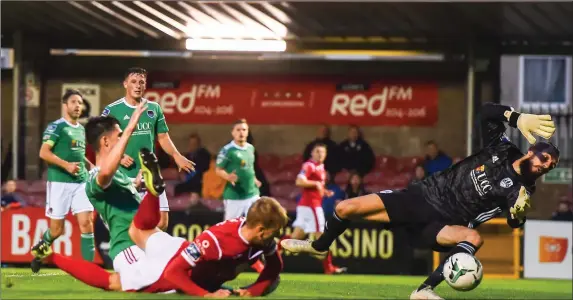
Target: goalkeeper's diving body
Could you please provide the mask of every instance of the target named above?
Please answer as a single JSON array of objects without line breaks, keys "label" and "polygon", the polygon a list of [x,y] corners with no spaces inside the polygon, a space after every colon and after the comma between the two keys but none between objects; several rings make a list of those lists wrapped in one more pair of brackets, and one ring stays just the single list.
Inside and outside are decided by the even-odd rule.
[{"label": "goalkeeper's diving body", "polygon": [[[481,224],[505,211],[507,212],[507,224],[513,228],[521,227],[525,221],[525,216],[530,206],[530,197],[535,191],[535,180],[555,168],[559,160],[559,150],[551,143],[536,141],[532,134],[548,139],[555,133],[555,126],[549,115],[520,114],[507,106],[489,103],[482,107],[481,123],[484,148],[447,169],[409,186],[405,189],[394,191],[384,191],[355,198],[340,202],[336,207],[333,217],[327,221],[326,229],[322,236],[314,242],[288,239],[280,242],[284,249],[297,253],[305,252],[315,256],[325,255],[333,241],[348,228],[350,219],[358,218],[404,226],[408,228],[427,246],[438,252],[449,252],[448,257],[456,253],[464,252],[473,255],[483,245],[483,240],[475,228]],[[441,299],[434,291],[435,287],[443,281],[443,262],[409,298],[414,299]],[[518,147],[509,141],[505,135],[506,121],[512,127],[519,129],[532,146],[524,155]]]}]

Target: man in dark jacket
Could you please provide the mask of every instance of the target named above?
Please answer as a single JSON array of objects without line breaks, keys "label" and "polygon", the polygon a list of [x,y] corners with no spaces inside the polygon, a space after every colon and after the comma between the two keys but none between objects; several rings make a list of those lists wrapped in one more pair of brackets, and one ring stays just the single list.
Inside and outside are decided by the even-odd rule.
[{"label": "man in dark jacket", "polygon": [[201,193],[202,187],[202,174],[208,170],[211,158],[211,155],[208,150],[203,147],[201,143],[201,139],[199,135],[194,133],[189,136],[189,151],[185,155],[186,158],[195,162],[195,171],[189,174],[185,173],[184,181],[176,185],[175,190],[175,194],[186,193],[195,193],[196,198]]},{"label": "man in dark jacket", "polygon": [[353,171],[357,173],[362,177],[368,173],[373,169],[375,161],[375,156],[373,151],[369,144],[364,140],[359,128],[353,125],[349,127],[348,134],[348,138],[342,142],[339,146],[342,154],[341,155],[342,167],[351,172]]},{"label": "man in dark jacket", "polygon": [[336,174],[340,171],[340,151],[338,146],[336,142],[331,139],[331,133],[330,129],[327,125],[323,125],[319,128],[316,139],[307,144],[304,150],[303,155],[303,161],[306,161],[310,159],[312,149],[314,149],[315,144],[323,144],[326,146],[328,154],[324,163],[326,171],[328,172],[331,178],[334,178]]}]

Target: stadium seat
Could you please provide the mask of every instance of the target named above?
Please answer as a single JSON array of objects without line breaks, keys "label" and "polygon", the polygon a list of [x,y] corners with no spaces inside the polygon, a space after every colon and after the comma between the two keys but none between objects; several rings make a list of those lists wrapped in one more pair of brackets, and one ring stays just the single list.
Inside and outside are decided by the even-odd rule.
[{"label": "stadium seat", "polygon": [[42,180],[36,180],[32,181],[28,181],[28,185],[26,190],[25,193],[41,193],[45,194],[46,192],[46,181]]},{"label": "stadium seat", "polygon": [[162,175],[164,180],[168,181],[172,180],[176,180],[176,181],[180,179],[178,170],[174,168],[165,168],[167,169],[162,169],[161,172]]},{"label": "stadium seat", "polygon": [[366,185],[375,184],[378,182],[380,182],[383,177],[383,175],[384,173],[380,171],[376,171],[368,174],[363,178],[363,183]]},{"label": "stadium seat", "polygon": [[294,195],[298,192],[294,190],[298,189],[292,184],[276,184],[271,186],[271,195],[276,198],[289,199],[294,199]]},{"label": "stadium seat", "polygon": [[340,171],[342,172],[337,173],[334,179],[334,182],[339,185],[345,185],[348,183],[349,177],[349,172],[345,170]]},{"label": "stadium seat", "polygon": [[404,157],[397,159],[397,167],[396,171],[402,172],[404,171],[413,172],[416,166],[420,164],[423,160],[423,158],[419,157]]},{"label": "stadium seat", "polygon": [[297,173],[290,171],[280,171],[280,172],[273,174],[273,180],[275,184],[287,184],[294,185],[294,184],[296,180]]},{"label": "stadium seat", "polygon": [[292,155],[282,156],[280,159],[280,163],[279,165],[281,169],[290,169],[293,167],[299,169],[300,169],[301,166],[303,162],[302,160],[302,156],[299,154],[296,154]]},{"label": "stadium seat", "polygon": [[258,154],[257,163],[261,169],[266,170],[270,168],[277,167],[278,167],[280,162],[280,158],[277,156],[273,154]]},{"label": "stadium seat", "polygon": [[211,210],[216,211],[224,211],[224,204],[222,200],[210,199],[200,199],[201,203],[205,206]]},{"label": "stadium seat", "polygon": [[381,155],[376,157],[375,165],[375,169],[378,170],[383,171],[390,170],[394,171],[397,170],[397,164],[398,166],[397,159],[394,157],[383,155]]}]

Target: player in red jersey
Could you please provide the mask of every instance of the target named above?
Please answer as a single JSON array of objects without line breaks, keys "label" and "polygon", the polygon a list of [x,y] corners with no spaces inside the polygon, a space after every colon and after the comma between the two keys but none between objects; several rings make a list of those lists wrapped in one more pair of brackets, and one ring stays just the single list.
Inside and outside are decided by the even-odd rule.
[{"label": "player in red jersey", "polygon": [[[58,267],[88,285],[106,290],[157,293],[175,290],[189,295],[222,298],[232,294],[240,296],[264,296],[275,290],[279,282],[279,274],[282,269],[282,260],[277,251],[274,238],[287,223],[288,219],[285,209],[274,198],[262,197],[251,206],[245,218],[232,219],[218,224],[203,232],[192,242],[168,234],[156,228],[160,220],[159,201],[158,195],[164,191],[164,184],[157,165],[157,159],[152,152],[141,150],[141,162],[144,178],[149,189],[139,206],[128,233],[136,245],[145,251],[145,255],[119,273],[109,273],[98,265],[82,260],[77,260],[47,251],[41,259],[48,259]],[[243,266],[248,266],[261,257],[265,255],[266,265],[256,281],[249,286],[234,290],[222,288],[222,284],[233,279],[240,273]]]},{"label": "player in red jersey", "polygon": [[[324,230],[325,218],[322,206],[322,200],[324,196],[332,196],[332,191],[325,189],[326,173],[324,164],[327,154],[326,146],[323,144],[316,144],[313,148],[311,154],[311,159],[304,163],[301,170],[296,179],[296,185],[302,188],[302,196],[296,208],[296,218],[292,225],[295,229],[290,236],[284,236],[283,239],[304,239],[306,235],[313,233],[317,239]],[[334,266],[332,262],[332,256],[330,252],[325,257],[316,257],[322,260],[325,274],[337,274],[344,273],[347,269]]]}]

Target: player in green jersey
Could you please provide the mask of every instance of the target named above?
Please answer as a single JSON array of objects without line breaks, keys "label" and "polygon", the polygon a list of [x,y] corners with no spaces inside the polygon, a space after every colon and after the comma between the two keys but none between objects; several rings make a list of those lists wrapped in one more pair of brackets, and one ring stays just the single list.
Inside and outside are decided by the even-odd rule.
[{"label": "player in green jersey", "polygon": [[[85,183],[87,176],[86,164],[91,165],[85,157],[85,134],[84,127],[77,122],[82,112],[83,99],[81,94],[75,90],[68,90],[63,96],[64,117],[49,124],[43,135],[43,142],[39,154],[40,158],[48,164],[46,204],[46,215],[50,220],[50,228],[43,234],[42,238],[31,250],[32,254],[52,245],[53,241],[63,234],[65,217],[70,210],[77,218],[81,234],[81,253],[84,260],[92,261],[94,257],[94,241],[92,216],[93,208],[85,193]],[[39,260],[33,260],[31,265],[34,272],[38,272],[40,268]]]},{"label": "player in green jersey", "polygon": [[259,198],[259,189],[261,182],[255,177],[254,160],[255,147],[247,142],[248,130],[248,125],[245,119],[241,119],[234,123],[232,131],[233,141],[223,147],[218,154],[216,162],[216,171],[219,176],[227,181],[223,194],[225,211],[225,220],[245,216],[251,204]]},{"label": "player in green jersey", "polygon": [[109,255],[113,262],[114,271],[118,272],[134,263],[144,256],[144,252],[132,242],[128,233],[130,225],[141,201],[141,197],[130,177],[120,167],[120,162],[127,147],[137,129],[140,118],[150,106],[143,100],[136,107],[130,115],[130,121],[122,131],[118,120],[110,116],[92,118],[86,125],[86,133],[87,141],[96,153],[96,167],[90,171],[86,186],[86,192],[89,199],[110,231],[110,248]]},{"label": "player in green jersey", "polygon": [[[158,103],[152,102],[148,102],[148,108],[141,117],[129,142],[121,162],[121,170],[134,181],[141,167],[136,159],[140,149],[147,148],[154,152],[155,140],[156,138],[163,150],[172,157],[180,170],[190,172],[194,170],[194,164],[182,155],[181,155],[172,142],[168,132],[169,130],[162,110]],[[125,74],[123,84],[126,92],[124,97],[106,106],[102,113],[102,116],[112,116],[119,121],[121,129],[125,129],[136,106],[144,100],[143,96],[146,88],[147,71],[141,68],[129,68]],[[167,229],[169,207],[167,198],[165,193],[161,193],[160,198],[161,220],[158,227],[163,230]]]}]

